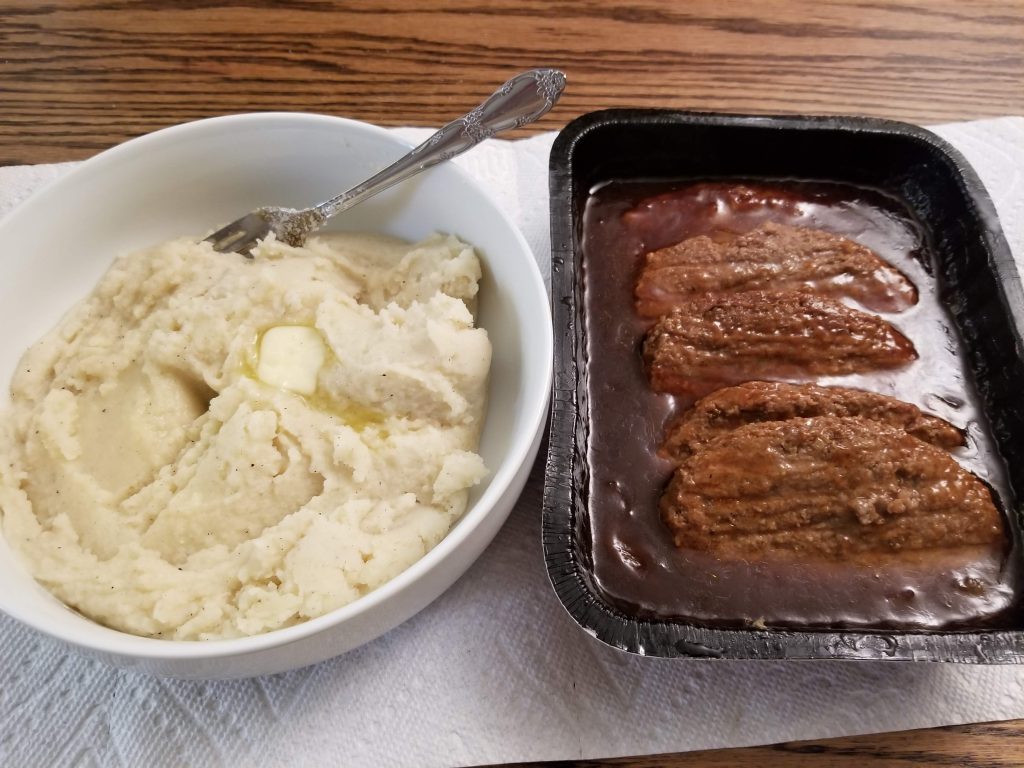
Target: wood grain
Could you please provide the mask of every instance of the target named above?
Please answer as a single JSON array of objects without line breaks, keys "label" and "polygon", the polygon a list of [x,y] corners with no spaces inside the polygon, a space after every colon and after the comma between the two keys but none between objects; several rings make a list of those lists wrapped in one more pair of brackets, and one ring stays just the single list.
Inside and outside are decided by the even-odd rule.
[{"label": "wood grain", "polygon": [[705,751],[679,755],[661,755],[590,761],[568,761],[515,764],[516,768],[535,766],[546,768],[608,768],[612,766],[630,766],[634,768],[859,768],[905,768],[945,766],[968,768],[1018,768],[1024,764],[1024,731],[1021,721],[998,723],[987,723],[826,740],[790,742],[761,747]]},{"label": "wood grain", "polygon": [[[1024,3],[951,0],[762,0],[627,1],[463,0],[442,3],[413,0],[354,1],[343,5],[321,0],[130,1],[126,0],[0,0],[0,165],[80,159],[136,135],[188,120],[242,111],[299,110],[342,115],[386,125],[439,125],[476,104],[512,73],[534,66],[559,66],[569,75],[569,88],[559,107],[531,130],[558,129],[578,114],[609,107],[662,107],[758,113],[863,114],[929,123],[1024,112]],[[790,766],[813,767],[948,765],[1024,765],[1024,720],[766,747],[548,766],[634,765],[640,767]]]},{"label": "wood grain", "polygon": [[780,1],[696,0],[687,3],[644,0],[616,3],[531,0],[460,0],[444,3],[393,0],[339,4],[317,0],[282,3],[266,0],[128,2],[123,0],[39,3],[29,0],[0,0],[0,164],[78,159],[136,135],[182,121],[239,111],[302,110],[344,115],[383,124],[438,125],[477,103],[512,73],[531,66],[559,66],[569,74],[570,86],[562,104],[534,129],[555,129],[580,113],[607,107],[652,106],[745,112],[860,113],[925,123],[1024,112],[1024,8],[1020,3],[949,0]]}]

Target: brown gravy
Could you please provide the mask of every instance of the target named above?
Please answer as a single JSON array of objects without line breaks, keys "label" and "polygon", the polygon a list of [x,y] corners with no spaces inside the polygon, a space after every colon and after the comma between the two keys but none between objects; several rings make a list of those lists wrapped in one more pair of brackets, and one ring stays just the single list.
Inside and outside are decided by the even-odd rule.
[{"label": "brown gravy", "polygon": [[766,182],[710,181],[681,183],[613,182],[592,190],[584,214],[582,260],[587,341],[590,442],[589,524],[593,580],[610,602],[633,614],[687,619],[704,625],[911,628],[1008,627],[1015,621],[1016,574],[1005,549],[928,552],[869,562],[834,564],[763,560],[748,562],[719,560],[712,554],[676,549],[658,513],[658,501],[675,465],[657,455],[667,424],[692,403],[651,391],[642,367],[639,345],[651,321],[635,314],[633,289],[643,254],[700,234],[718,238],[748,232],[766,221],[819,228],[852,238],[871,249],[906,275],[920,290],[920,303],[899,313],[879,313],[915,342],[920,358],[899,371],[817,378],[819,385],[839,384],[877,391],[910,402],[967,430],[968,446],[952,452],[959,462],[994,488],[996,497],[1008,498],[1001,466],[960,359],[960,340],[939,298],[924,231],[898,201],[874,190],[827,183],[795,181]]}]

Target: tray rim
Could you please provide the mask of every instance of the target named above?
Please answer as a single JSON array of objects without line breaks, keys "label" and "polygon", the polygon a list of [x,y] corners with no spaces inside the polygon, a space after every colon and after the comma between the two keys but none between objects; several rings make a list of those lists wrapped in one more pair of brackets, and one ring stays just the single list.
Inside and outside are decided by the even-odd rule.
[{"label": "tray rim", "polygon": [[549,176],[552,265],[551,282],[555,364],[542,510],[542,544],[549,580],[564,609],[583,630],[601,642],[628,653],[667,658],[903,660],[972,663],[1024,663],[1024,630],[945,631],[776,629],[725,629],[704,627],[678,620],[633,617],[606,603],[589,587],[574,549],[576,513],[573,479],[582,426],[577,406],[578,369],[573,350],[577,342],[576,275],[579,255],[575,236],[573,156],[580,141],[607,126],[694,125],[897,135],[926,146],[949,167],[974,220],[987,223],[979,228],[1018,342],[1024,337],[1024,288],[986,188],[962,154],[939,136],[920,126],[882,118],[845,116],[756,115],[665,109],[615,109],[585,113],[565,126],[555,138],[549,158]]}]

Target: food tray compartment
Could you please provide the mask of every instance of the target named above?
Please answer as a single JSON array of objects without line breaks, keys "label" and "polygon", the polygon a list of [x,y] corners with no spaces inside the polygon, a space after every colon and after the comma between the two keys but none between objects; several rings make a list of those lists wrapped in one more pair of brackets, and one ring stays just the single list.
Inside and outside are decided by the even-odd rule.
[{"label": "food tray compartment", "polygon": [[543,510],[543,543],[550,580],[565,608],[586,631],[608,644],[632,653],[666,657],[908,659],[988,663],[1024,662],[1024,633],[1014,622],[1009,629],[943,631],[720,628],[672,619],[650,618],[610,604],[593,584],[590,545],[588,364],[582,264],[583,212],[592,187],[611,180],[792,179],[833,182],[877,189],[901,202],[927,231],[939,294],[961,339],[964,363],[993,442],[1006,466],[998,468],[1007,483],[1003,495],[1015,566],[1020,557],[1020,493],[1024,485],[1024,357],[1024,291],[986,191],[960,155],[929,131],[899,123],[865,118],[731,116],[659,110],[611,110],[586,114],[563,129],[552,148],[550,168],[552,235],[552,300],[555,334],[555,381]]}]

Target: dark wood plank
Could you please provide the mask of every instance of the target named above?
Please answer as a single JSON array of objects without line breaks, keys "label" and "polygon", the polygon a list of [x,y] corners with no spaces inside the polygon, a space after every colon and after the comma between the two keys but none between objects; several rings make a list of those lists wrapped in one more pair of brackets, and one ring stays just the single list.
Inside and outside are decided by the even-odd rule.
[{"label": "dark wood plank", "polygon": [[534,766],[541,768],[593,768],[629,765],[633,768],[809,768],[903,768],[946,766],[969,768],[1017,768],[1024,764],[1024,721],[1007,721],[825,740],[790,742],[761,747],[704,751],[682,754],[586,761],[570,761],[514,764],[519,768]]},{"label": "dark wood plank", "polygon": [[334,113],[383,124],[437,125],[473,106],[512,73],[535,65],[559,66],[569,74],[570,86],[562,104],[533,130],[555,129],[582,112],[614,106],[655,106],[753,112],[855,113],[894,117],[923,123],[1024,112],[1024,7],[1018,2],[961,2],[953,0],[750,2],[735,0],[696,0],[684,3],[644,0],[616,3],[527,0],[459,0],[442,4],[403,0],[341,5],[321,0],[281,3],[266,0],[133,2],[128,0],[88,0],[42,4],[29,0],[0,0],[0,163],[38,162],[81,158],[133,136],[182,121],[240,111],[285,109]]}]

